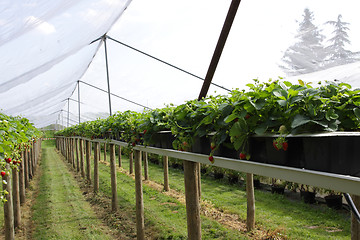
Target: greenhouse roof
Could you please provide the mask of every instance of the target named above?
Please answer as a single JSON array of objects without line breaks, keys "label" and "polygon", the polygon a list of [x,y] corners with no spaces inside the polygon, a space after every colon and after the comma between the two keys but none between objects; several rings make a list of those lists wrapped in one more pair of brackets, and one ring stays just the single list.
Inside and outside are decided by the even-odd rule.
[{"label": "greenhouse roof", "polygon": [[[68,117],[70,126],[79,122],[79,98],[81,111],[80,120],[85,121],[109,115],[109,105],[107,75],[109,79],[112,112],[129,110],[142,111],[144,107],[157,108],[170,103],[179,104],[187,100],[197,98],[202,85],[231,1],[207,0],[190,1],[140,0],[55,0],[51,1],[37,0],[29,1],[5,0],[0,3],[0,70],[2,74],[0,81],[0,108],[5,114],[25,116],[39,128],[53,124],[66,124]],[[265,82],[268,78],[286,77],[293,82],[300,78],[305,81],[336,80],[348,82],[354,87],[359,87],[360,65],[359,59],[360,43],[360,21],[355,0],[342,1],[340,9],[338,1],[309,1],[290,1],[242,0],[213,79],[218,86],[212,85],[208,94],[226,94],[226,89],[243,88],[256,77]],[[336,35],[335,23],[341,23],[346,33]],[[337,58],[342,52],[334,48],[336,40],[339,46],[343,43],[344,56]],[[291,62],[292,70],[284,68],[284,57]],[[306,37],[309,32],[319,35],[310,41]],[[308,59],[315,52],[316,58]],[[105,34],[107,58],[105,58]],[[105,67],[108,60],[108,75]]]}]

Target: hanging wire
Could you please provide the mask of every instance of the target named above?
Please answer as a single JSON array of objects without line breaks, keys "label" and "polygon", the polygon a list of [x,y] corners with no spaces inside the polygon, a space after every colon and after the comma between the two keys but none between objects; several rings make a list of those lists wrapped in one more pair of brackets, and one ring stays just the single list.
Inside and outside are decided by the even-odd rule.
[{"label": "hanging wire", "polygon": [[[172,67],[185,73],[201,80],[204,81],[205,79],[187,71],[176,66],[160,59],[144,52],[126,44],[115,39],[107,35],[106,38],[107,38],[126,47],[127,47],[140,53],[156,60],[167,65]],[[215,83],[210,83],[213,85],[222,89],[230,92],[231,90],[228,89],[222,86]]]},{"label": "hanging wire", "polygon": [[[148,109],[152,110],[151,109],[151,108],[135,102],[131,100],[125,98],[112,93],[110,93],[111,95],[126,101],[142,107]],[[105,90],[100,88],[93,85],[80,80],[78,81],[82,83],[83,83],[89,86],[104,92],[107,93],[109,92]]]}]

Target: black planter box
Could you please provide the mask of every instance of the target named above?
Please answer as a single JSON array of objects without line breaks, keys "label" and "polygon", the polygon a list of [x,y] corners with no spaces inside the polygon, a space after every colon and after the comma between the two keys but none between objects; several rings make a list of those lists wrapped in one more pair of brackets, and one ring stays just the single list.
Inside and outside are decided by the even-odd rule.
[{"label": "black planter box", "polygon": [[159,131],[161,132],[154,133],[152,136],[152,142],[154,142],[153,146],[155,147],[167,149],[173,149],[173,148],[172,144],[175,139],[175,137],[173,136],[171,131]]},{"label": "black planter box", "polygon": [[302,137],[304,148],[304,154],[305,164],[304,168],[307,169],[320,171],[353,176],[360,177],[360,133],[354,132],[336,132],[332,133],[327,133],[310,135]]},{"label": "black planter box", "polygon": [[206,154],[204,155],[209,155],[211,151],[211,142],[210,137],[204,136],[202,137],[194,137],[193,141],[193,145],[191,147],[191,152],[195,153]]}]

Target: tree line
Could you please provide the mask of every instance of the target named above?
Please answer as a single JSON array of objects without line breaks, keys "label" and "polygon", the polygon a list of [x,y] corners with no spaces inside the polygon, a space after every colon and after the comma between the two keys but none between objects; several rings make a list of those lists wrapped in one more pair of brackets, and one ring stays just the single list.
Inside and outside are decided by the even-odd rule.
[{"label": "tree line", "polygon": [[282,58],[279,67],[285,71],[289,75],[295,75],[304,74],[317,71],[322,70],[336,66],[355,62],[360,60],[360,52],[353,52],[345,48],[352,43],[351,42],[348,33],[350,29],[349,27],[350,23],[343,21],[341,13],[338,16],[336,21],[328,21],[324,24],[334,27],[331,36],[327,37],[322,34],[322,29],[321,29],[313,23],[314,19],[314,14],[307,8],[305,8],[302,21],[300,22],[295,36],[296,42],[286,49]]}]

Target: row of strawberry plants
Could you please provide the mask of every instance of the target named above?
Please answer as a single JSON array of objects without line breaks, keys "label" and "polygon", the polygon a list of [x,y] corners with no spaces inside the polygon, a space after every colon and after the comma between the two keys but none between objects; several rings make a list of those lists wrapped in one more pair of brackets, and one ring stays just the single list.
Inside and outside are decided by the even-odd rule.
[{"label": "row of strawberry plants", "polygon": [[[14,117],[10,116],[0,113],[0,173],[2,177],[10,174],[10,170],[6,168],[7,163],[10,165],[11,169],[18,168],[22,160],[21,157],[21,152],[29,148],[36,139],[41,136],[41,132],[37,129],[30,123],[28,119],[20,117]],[[6,190],[2,190],[0,194],[0,198],[4,203],[6,201],[5,196],[7,194]],[[5,185],[6,183],[4,180],[3,182]]]},{"label": "row of strawberry plants", "polygon": [[148,145],[152,144],[156,133],[166,130],[171,131],[174,137],[173,145],[174,149],[190,151],[196,137],[211,136],[211,152],[208,160],[213,161],[212,154],[222,145],[226,145],[241,151],[239,158],[244,159],[250,159],[248,140],[250,136],[268,133],[279,135],[274,140],[274,147],[278,150],[287,150],[286,136],[290,134],[311,133],[322,131],[358,131],[360,124],[360,90],[351,88],[350,84],[334,82],[305,83],[300,80],[296,85],[286,81],[270,79],[268,82],[262,83],[257,80],[247,86],[249,90],[233,90],[227,95],[210,96],[200,101],[192,100],[178,106],[170,105],[160,109],[148,110],[141,113],[131,111],[119,112],[109,118],[86,122],[65,129],[57,133],[58,135],[71,136],[75,135],[93,138],[116,137],[128,142],[129,146],[141,143]]}]

